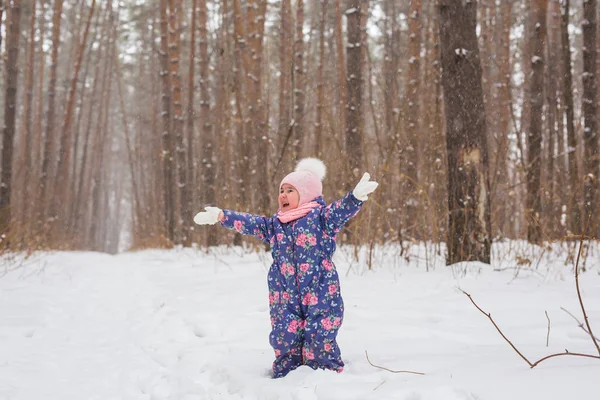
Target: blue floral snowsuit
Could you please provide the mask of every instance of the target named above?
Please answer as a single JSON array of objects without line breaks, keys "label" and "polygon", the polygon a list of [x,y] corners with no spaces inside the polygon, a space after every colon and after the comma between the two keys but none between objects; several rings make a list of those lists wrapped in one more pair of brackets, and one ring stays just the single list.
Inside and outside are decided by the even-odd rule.
[{"label": "blue floral snowsuit", "polygon": [[270,344],[274,349],[276,358],[273,364],[273,374],[275,378],[282,377],[301,365],[341,372],[344,366],[336,338],[343,319],[343,305],[337,272],[331,259],[336,248],[336,236],[347,221],[359,212],[363,202],[356,199],[351,192],[341,199],[327,206],[322,197],[315,199],[319,205],[302,218],[288,223],[281,223],[276,216],[267,217],[235,212],[230,210],[223,210],[222,226],[244,234],[251,235],[271,244],[273,261],[268,274],[268,280],[271,323]]}]

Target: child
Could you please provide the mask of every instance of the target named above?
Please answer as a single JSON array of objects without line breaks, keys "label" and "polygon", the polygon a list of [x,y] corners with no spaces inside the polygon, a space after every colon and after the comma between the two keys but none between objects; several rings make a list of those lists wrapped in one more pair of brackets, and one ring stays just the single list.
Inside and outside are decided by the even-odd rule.
[{"label": "child", "polygon": [[269,298],[271,322],[270,344],[274,349],[276,358],[273,364],[273,378],[282,377],[302,365],[342,372],[344,364],[335,338],[343,320],[343,303],[340,292],[338,275],[331,259],[336,248],[336,236],[347,221],[358,213],[364,201],[378,186],[377,182],[369,181],[369,174],[365,173],[355,189],[339,200],[327,206],[322,197],[322,181],[327,170],[321,160],[307,157],[299,162],[295,171],[289,174],[281,181],[278,201],[279,207],[277,214],[271,217],[260,216],[208,207],[193,218],[197,224],[213,224],[220,222],[223,227],[256,237],[271,244],[273,261],[268,274]]}]

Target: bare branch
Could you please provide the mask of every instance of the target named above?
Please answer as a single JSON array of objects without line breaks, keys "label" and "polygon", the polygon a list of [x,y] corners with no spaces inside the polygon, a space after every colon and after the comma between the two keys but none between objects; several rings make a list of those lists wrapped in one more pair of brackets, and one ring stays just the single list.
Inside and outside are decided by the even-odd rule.
[{"label": "bare branch", "polygon": [[565,349],[565,353],[559,353],[546,356],[540,359],[531,365],[531,368],[533,368],[539,364],[543,361],[554,357],[561,356],[574,356],[585,357],[589,358],[600,359],[600,356],[596,356],[587,354],[577,353],[572,353]]},{"label": "bare branch", "polygon": [[532,369],[543,361],[554,357],[561,356],[574,356],[592,358],[596,359],[600,359],[600,356],[595,356],[587,354],[577,353],[571,353],[567,350],[563,353],[558,353],[549,355],[542,358],[533,363],[530,362],[513,344],[502,332],[493,319],[492,320],[491,314],[487,313],[478,306],[472,298],[470,294],[462,290],[461,290],[471,301],[480,312],[487,316],[497,330],[500,334],[519,355],[523,360],[525,360]]},{"label": "bare branch", "polygon": [[[586,328],[581,321],[580,321],[571,313],[567,310],[565,308],[561,307],[562,310],[568,314],[574,319],[575,319],[578,324],[579,327],[584,330],[585,333],[590,334],[587,330]],[[597,337],[594,339],[599,340]]]},{"label": "bare branch", "polygon": [[579,263],[584,240],[589,224],[592,215],[589,215],[584,231],[581,236],[579,250],[575,267],[575,279],[578,298],[580,303],[584,318],[588,331],[597,350],[600,356],[600,346],[598,342],[593,334],[584,305],[582,299],[579,284]]},{"label": "bare branch", "polygon": [[550,320],[547,311],[545,311],[545,314],[548,321],[547,338],[546,342],[546,346],[547,348],[549,344],[550,326]]},{"label": "bare branch", "polygon": [[421,375],[425,375],[424,373],[411,371],[405,370],[392,370],[385,367],[383,367],[373,364],[370,360],[367,352],[365,349],[365,352],[366,358],[370,365],[376,368],[382,369],[393,373],[407,373]]},{"label": "bare branch", "polygon": [[462,292],[468,297],[475,307],[489,319],[500,334],[526,363],[531,367],[533,367],[533,364],[516,348],[513,344],[503,333],[493,319],[492,320],[491,314],[487,313],[478,306],[472,298],[470,294],[461,289]]}]

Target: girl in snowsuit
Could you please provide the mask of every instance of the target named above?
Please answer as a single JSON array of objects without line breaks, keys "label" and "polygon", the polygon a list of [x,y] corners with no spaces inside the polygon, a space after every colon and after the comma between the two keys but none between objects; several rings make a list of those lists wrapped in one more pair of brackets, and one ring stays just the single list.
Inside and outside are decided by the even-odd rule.
[{"label": "girl in snowsuit", "polygon": [[271,217],[260,216],[208,207],[193,218],[197,224],[214,224],[219,221],[223,227],[255,237],[271,244],[273,262],[268,274],[268,281],[271,324],[270,343],[274,350],[273,378],[283,377],[301,365],[341,372],[344,366],[336,338],[343,319],[343,303],[340,291],[339,280],[332,258],[336,245],[336,236],[347,221],[358,213],[368,194],[375,190],[379,183],[370,180],[369,174],[365,173],[355,189],[336,202],[327,206],[322,197],[322,180],[325,176],[326,170],[322,160],[307,158],[299,162],[295,171],[289,174],[281,181],[278,213]]}]

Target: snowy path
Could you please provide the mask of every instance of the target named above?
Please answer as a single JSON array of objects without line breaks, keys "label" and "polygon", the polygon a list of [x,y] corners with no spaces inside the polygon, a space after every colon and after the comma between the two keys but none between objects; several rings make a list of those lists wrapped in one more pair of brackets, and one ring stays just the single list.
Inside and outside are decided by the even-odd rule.
[{"label": "snowy path", "polygon": [[[446,400],[566,399],[576,395],[581,400],[600,398],[600,360],[566,357],[550,360],[532,370],[507,346],[484,316],[457,290],[458,286],[470,292],[483,308],[490,312],[507,335],[530,359],[565,350],[595,354],[593,343],[560,306],[581,315],[570,268],[553,265],[550,256],[541,276],[526,273],[512,281],[513,272],[474,271],[459,279],[449,269],[441,267],[427,273],[413,265],[382,267],[380,271],[344,277],[348,267],[340,256],[339,266],[347,311],[339,341],[347,366],[343,374],[301,368],[280,381],[267,378],[273,354],[268,344],[269,323],[265,275],[268,261],[265,256],[249,255],[236,251],[211,257],[192,251],[150,251],[112,256],[93,253],[62,253],[41,255],[0,278],[0,400],[51,399],[69,400],[96,399],[267,399],[304,400],[367,399]],[[600,276],[596,269],[581,276],[581,284],[592,327],[600,335]],[[425,376],[394,374],[370,366],[363,351],[368,350],[372,362],[389,368],[423,371]],[[551,319],[550,346],[546,347],[547,321],[543,311],[548,311]]]}]

